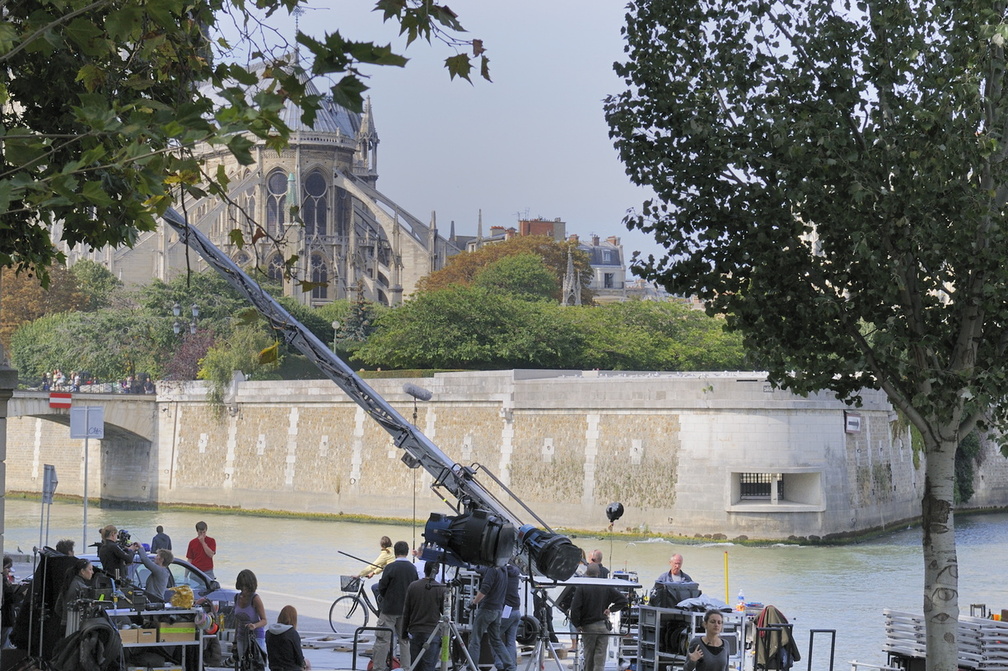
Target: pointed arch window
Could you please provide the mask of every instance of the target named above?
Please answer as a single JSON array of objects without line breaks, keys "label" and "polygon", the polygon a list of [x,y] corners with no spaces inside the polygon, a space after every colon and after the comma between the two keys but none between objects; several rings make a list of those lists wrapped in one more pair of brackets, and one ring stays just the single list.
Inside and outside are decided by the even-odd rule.
[{"label": "pointed arch window", "polygon": [[324,257],[318,254],[312,255],[311,266],[311,281],[317,285],[312,290],[312,298],[324,300],[328,298],[328,265]]},{"label": "pointed arch window", "polygon": [[306,236],[325,236],[328,231],[328,212],[327,183],[321,172],[316,170],[309,174],[304,183],[304,191],[305,195],[301,213],[304,221]]},{"label": "pointed arch window", "polygon": [[267,179],[266,212],[267,233],[274,236],[283,236],[287,212],[287,199],[288,181],[286,176],[282,170],[274,170]]},{"label": "pointed arch window", "polygon": [[267,274],[269,279],[283,282],[285,270],[283,261],[279,254],[274,254],[270,259],[267,270]]}]

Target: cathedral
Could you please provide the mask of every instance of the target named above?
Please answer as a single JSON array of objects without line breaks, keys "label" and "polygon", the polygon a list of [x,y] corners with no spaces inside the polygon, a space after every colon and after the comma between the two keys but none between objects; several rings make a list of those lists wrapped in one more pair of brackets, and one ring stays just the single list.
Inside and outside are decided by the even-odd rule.
[{"label": "cathedral", "polygon": [[[284,111],[284,121],[291,130],[290,143],[281,153],[266,148],[260,139],[252,150],[256,163],[243,167],[224,149],[205,152],[206,172],[213,175],[222,165],[230,181],[230,201],[212,196],[176,205],[176,209],[243,268],[256,267],[284,284],[284,293],[312,307],[363,293],[363,298],[395,307],[411,294],[420,278],[444,266],[447,259],[465,249],[465,241],[440,235],[433,212],[429,223],[424,223],[377,190],[379,140],[368,98],[362,114],[353,113],[331,102],[324,102],[311,128],[302,123],[300,108],[289,104]],[[189,253],[170,228],[166,226],[139,235],[133,246],[98,250],[64,249],[70,265],[85,257],[105,266],[126,285],[142,285],[154,277],[167,282],[191,269],[202,270],[208,266],[194,253]],[[248,217],[270,235],[252,244],[235,245],[230,236],[232,229],[243,229],[245,242],[252,240]],[[311,283],[309,292],[287,277],[285,261],[297,258],[294,275]],[[309,94],[320,93],[309,80]],[[299,205],[293,218],[291,203]]]}]

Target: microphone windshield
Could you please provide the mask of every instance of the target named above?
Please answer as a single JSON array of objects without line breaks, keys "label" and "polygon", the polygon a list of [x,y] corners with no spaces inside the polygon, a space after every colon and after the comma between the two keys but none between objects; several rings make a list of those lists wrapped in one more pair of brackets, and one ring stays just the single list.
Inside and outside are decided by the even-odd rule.
[{"label": "microphone windshield", "polygon": [[421,401],[429,401],[432,397],[432,392],[429,390],[410,383],[408,383],[403,385],[403,392]]}]

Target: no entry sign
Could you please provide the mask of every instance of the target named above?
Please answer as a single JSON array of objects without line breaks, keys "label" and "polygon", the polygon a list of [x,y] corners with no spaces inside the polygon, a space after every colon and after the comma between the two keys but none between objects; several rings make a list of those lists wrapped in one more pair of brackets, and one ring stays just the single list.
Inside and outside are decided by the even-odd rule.
[{"label": "no entry sign", "polygon": [[69,392],[50,392],[49,401],[50,408],[59,409],[67,409],[71,408],[72,402],[72,394]]}]

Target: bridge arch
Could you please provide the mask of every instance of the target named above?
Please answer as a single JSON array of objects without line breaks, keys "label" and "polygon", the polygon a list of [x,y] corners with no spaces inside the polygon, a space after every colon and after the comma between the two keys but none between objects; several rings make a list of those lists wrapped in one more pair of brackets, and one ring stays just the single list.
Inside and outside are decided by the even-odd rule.
[{"label": "bridge arch", "polygon": [[[104,439],[86,441],[88,453],[88,498],[98,498],[103,507],[142,507],[156,505],[158,484],[157,441],[157,400],[155,395],[137,395],[90,393],[74,393],[72,399],[73,407],[89,406],[104,408]],[[84,440],[70,438],[70,409],[50,407],[48,392],[16,390],[8,405],[8,442],[17,441],[30,452],[31,458],[7,462],[7,489],[40,493],[45,463],[54,463],[58,480],[57,494],[84,497]],[[65,432],[53,429],[52,424],[66,426]]]}]

